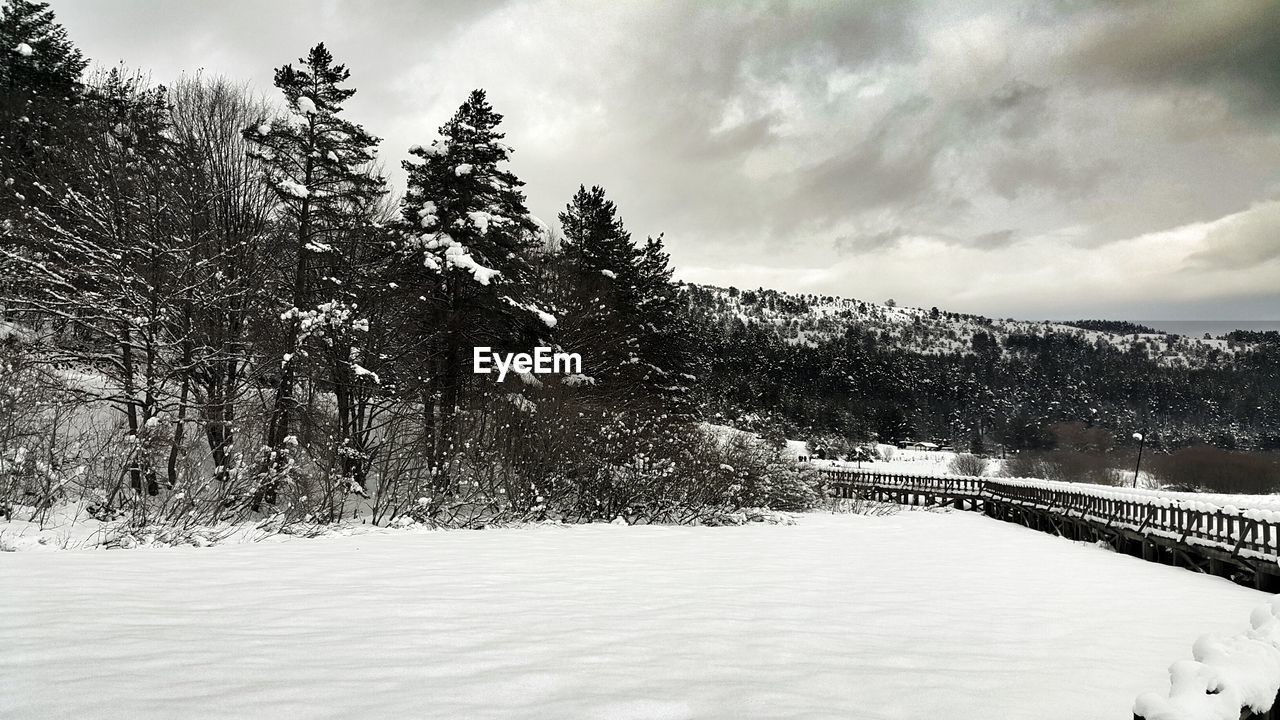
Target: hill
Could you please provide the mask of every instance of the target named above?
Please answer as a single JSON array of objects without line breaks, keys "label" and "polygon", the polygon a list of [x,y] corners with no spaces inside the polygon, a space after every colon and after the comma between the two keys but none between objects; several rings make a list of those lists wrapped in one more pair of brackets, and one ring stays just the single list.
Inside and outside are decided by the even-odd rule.
[{"label": "hill", "polygon": [[1119,444],[1141,431],[1159,448],[1207,442],[1225,447],[1280,449],[1280,345],[1262,337],[1193,338],[1161,332],[1112,332],[1150,328],[1089,321],[1065,323],[1003,319],[820,295],[688,285],[684,289],[697,333],[697,354],[703,361],[699,392],[704,410],[710,418],[762,431],[808,434],[833,433],[857,440],[936,439],[964,448],[1038,448],[1052,446],[1054,424],[1076,423],[1107,428]]}]

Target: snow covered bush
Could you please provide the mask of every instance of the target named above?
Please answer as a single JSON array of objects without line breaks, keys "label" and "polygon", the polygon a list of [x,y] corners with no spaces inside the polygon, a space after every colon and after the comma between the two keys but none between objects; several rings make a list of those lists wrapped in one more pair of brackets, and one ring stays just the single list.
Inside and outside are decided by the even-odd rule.
[{"label": "snow covered bush", "polygon": [[1146,720],[1238,720],[1247,711],[1257,716],[1269,716],[1280,693],[1280,596],[1255,609],[1250,618],[1251,630],[1235,637],[1203,636],[1193,646],[1193,659],[1179,661],[1170,666],[1170,689],[1167,695],[1152,692],[1139,696],[1134,706],[1134,716]]},{"label": "snow covered bush", "polygon": [[988,464],[987,460],[979,456],[972,454],[963,453],[957,455],[950,461],[948,469],[951,474],[967,476],[982,476],[985,472]]},{"label": "snow covered bush", "polygon": [[41,362],[38,350],[11,337],[0,341],[0,518],[12,517],[18,507],[25,507],[31,513],[25,519],[40,520],[58,500],[79,495],[84,484],[86,467],[80,463],[91,453],[92,443],[78,435],[85,426],[85,418],[76,418],[78,396],[57,373]]},{"label": "snow covered bush", "polygon": [[804,511],[816,507],[823,498],[817,471],[812,466],[794,461],[782,452],[782,448],[745,433],[735,433],[720,448],[724,461],[720,468],[733,478],[729,499],[739,507],[754,507],[788,511]]},{"label": "snow covered bush", "polygon": [[834,460],[847,457],[853,448],[852,443],[845,437],[833,434],[826,434],[806,440],[806,449],[811,457]]}]

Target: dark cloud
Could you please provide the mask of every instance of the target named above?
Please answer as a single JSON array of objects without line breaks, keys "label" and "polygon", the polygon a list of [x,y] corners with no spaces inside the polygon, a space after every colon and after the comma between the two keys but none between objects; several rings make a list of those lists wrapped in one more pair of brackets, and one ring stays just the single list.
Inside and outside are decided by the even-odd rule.
[{"label": "dark cloud", "polygon": [[1270,0],[1234,0],[1230,2],[1201,2],[1197,0],[1175,0],[1170,2],[1106,3],[1099,6],[1099,17],[1080,34],[1075,51],[1069,56],[1073,71],[1094,78],[1140,86],[1155,84],[1196,84],[1230,92],[1235,100],[1249,104],[1250,110],[1270,113],[1280,106],[1280,4]]},{"label": "dark cloud", "polygon": [[1012,229],[1001,230],[984,233],[973,238],[970,244],[974,247],[984,249],[992,250],[1006,247],[1017,240],[1016,230]]},{"label": "dark cloud", "polygon": [[798,189],[790,198],[791,206],[804,212],[805,227],[828,223],[845,216],[852,210],[874,210],[885,206],[915,203],[935,187],[933,175],[935,161],[943,149],[944,137],[929,132],[931,122],[926,113],[929,103],[924,97],[914,97],[896,106],[882,118],[874,129],[843,152],[833,151],[830,157],[796,171]]},{"label": "dark cloud", "polygon": [[1036,135],[1044,127],[1048,111],[1049,92],[1047,88],[1014,79],[1001,86],[987,98],[986,102],[979,106],[974,114],[975,122],[993,124],[1006,139],[1016,140]]},{"label": "dark cloud", "polygon": [[864,234],[850,235],[843,235],[836,238],[833,244],[835,250],[840,253],[855,255],[894,248],[905,237],[912,233],[907,228],[897,226],[888,229]]},{"label": "dark cloud", "polygon": [[1023,194],[1047,192],[1061,199],[1073,199],[1084,198],[1097,191],[1105,174],[1122,170],[1116,163],[1102,159],[1092,160],[1083,165],[1075,161],[1057,146],[1010,147],[992,157],[987,168],[987,178],[991,188],[1003,198],[1014,201]]}]

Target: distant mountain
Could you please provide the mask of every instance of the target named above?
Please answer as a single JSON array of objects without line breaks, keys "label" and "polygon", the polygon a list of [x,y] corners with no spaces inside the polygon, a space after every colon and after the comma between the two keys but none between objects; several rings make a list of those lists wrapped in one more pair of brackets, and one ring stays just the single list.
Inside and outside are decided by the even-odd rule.
[{"label": "distant mountain", "polygon": [[1133,334],[1168,334],[1163,331],[1144,325],[1127,321],[1109,320],[1076,320],[1061,323],[1070,326],[1112,334],[1120,334],[1124,335]]},{"label": "distant mountain", "polygon": [[1230,447],[1280,448],[1280,343],[1267,342],[1267,336],[1241,335],[1210,339],[1163,333],[1136,324],[1110,321],[1037,322],[1003,319],[828,296],[686,284],[684,288],[702,368],[698,389],[707,416],[756,431],[793,433],[792,437],[831,433],[862,440],[935,439],[964,448],[1038,448],[1052,444],[1052,425],[1076,422],[1108,428],[1120,445],[1135,432],[1143,432],[1157,448],[1204,442]]},{"label": "distant mountain", "polygon": [[1262,339],[1257,335],[1238,334],[1231,338],[1208,339],[1170,334],[1132,322],[1106,320],[1080,320],[1063,322],[998,319],[941,310],[898,306],[824,295],[790,293],[767,289],[743,290],[691,284],[686,286],[695,303],[720,318],[734,318],[772,328],[788,343],[810,345],[842,335],[850,328],[874,332],[885,346],[924,354],[971,353],[974,334],[985,333],[1002,342],[1011,335],[1066,335],[1091,344],[1104,343],[1126,352],[1140,352],[1164,366],[1203,367],[1229,362],[1238,352],[1247,352]]}]

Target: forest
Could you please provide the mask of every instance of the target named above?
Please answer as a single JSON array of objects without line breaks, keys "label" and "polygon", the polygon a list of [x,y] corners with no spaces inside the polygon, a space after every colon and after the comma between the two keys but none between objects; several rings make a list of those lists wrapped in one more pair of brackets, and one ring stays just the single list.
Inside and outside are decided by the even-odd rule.
[{"label": "forest", "polygon": [[[158,85],[141,69],[91,67],[45,2],[5,0],[0,27],[0,513],[82,499],[95,518],[193,523],[266,516],[327,522],[345,517],[358,502],[376,524],[409,521],[468,526],[515,519],[694,521],[749,507],[804,510],[823,496],[815,473],[782,453],[784,439],[835,435],[852,444],[933,437],[979,454],[1053,447],[1055,423],[1079,421],[1109,430],[1118,447],[1137,429],[1160,451],[1206,442],[1227,448],[1280,449],[1280,345],[1270,336],[1239,338],[1249,349],[1193,367],[1165,367],[1141,353],[1062,334],[966,334],[950,352],[920,352],[890,343],[882,330],[855,323],[807,342],[792,342],[776,329],[724,311],[712,289],[676,282],[663,236],[633,239],[606,190],[585,180],[560,211],[556,229],[530,214],[497,111],[478,88],[408,150],[403,193],[390,186],[378,158],[379,139],[345,111],[358,76],[320,42],[276,70],[267,96],[233,79],[196,74]],[[479,346],[504,354],[549,350],[582,355],[582,372],[475,374],[470,363]],[[761,290],[775,311],[804,312],[810,300]],[[1110,321],[1079,321],[1080,327],[1135,332],[1144,328]],[[986,320],[932,309],[936,322]]]},{"label": "forest", "polygon": [[[0,244],[0,504],[46,508],[63,499],[85,497],[94,516],[203,523],[268,514],[325,521],[341,518],[354,498],[371,508],[371,521],[468,525],[519,518],[682,520],[741,506],[805,507],[817,497],[813,479],[749,436],[719,436],[698,425],[689,317],[660,236],[635,242],[602,187],[583,187],[567,200],[555,235],[526,209],[521,181],[510,172],[501,116],[478,88],[409,151],[403,197],[390,190],[376,156],[379,140],[345,112],[354,74],[321,43],[274,71],[274,93],[266,99],[232,80],[194,75],[163,87],[121,67],[93,70],[45,3],[9,0],[0,16],[3,240]],[[582,373],[494,375],[472,373],[473,347],[508,353],[543,347],[582,354]]]},{"label": "forest", "polygon": [[1134,444],[1132,434],[1140,431],[1157,452],[1204,444],[1221,448],[1274,452],[1280,449],[1280,340],[1271,333],[1235,333],[1227,339],[1239,343],[1230,355],[1214,347],[1186,349],[1204,354],[1160,363],[1165,346],[1183,347],[1175,336],[1133,341],[1125,336],[1143,329],[1128,322],[1083,321],[1069,325],[1112,330],[1116,336],[1094,337],[934,309],[906,319],[882,318],[885,307],[852,317],[804,315],[815,306],[830,306],[837,298],[693,286],[685,288],[698,328],[695,355],[705,362],[696,390],[706,412],[733,424],[758,429],[777,428],[790,436],[836,435],[857,442],[931,439],[977,453],[1052,449],[1057,445],[1053,425],[1076,422],[1105,430],[1115,450]]}]

